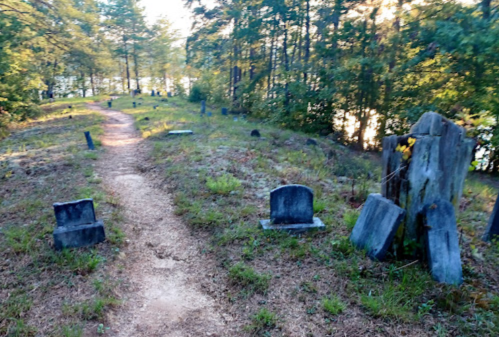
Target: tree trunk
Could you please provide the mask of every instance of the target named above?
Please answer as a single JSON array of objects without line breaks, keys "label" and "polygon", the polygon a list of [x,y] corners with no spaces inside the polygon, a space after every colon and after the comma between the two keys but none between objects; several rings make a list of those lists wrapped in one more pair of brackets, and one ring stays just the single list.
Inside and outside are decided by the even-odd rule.
[{"label": "tree trunk", "polygon": [[94,79],[94,75],[92,71],[90,73],[90,80],[91,84],[92,96],[96,96],[96,93]]},{"label": "tree trunk", "polygon": [[126,67],[127,87],[128,91],[130,91],[131,87],[130,75],[129,64],[129,58],[126,40],[126,38],[127,37],[123,36],[124,49],[125,63]]}]

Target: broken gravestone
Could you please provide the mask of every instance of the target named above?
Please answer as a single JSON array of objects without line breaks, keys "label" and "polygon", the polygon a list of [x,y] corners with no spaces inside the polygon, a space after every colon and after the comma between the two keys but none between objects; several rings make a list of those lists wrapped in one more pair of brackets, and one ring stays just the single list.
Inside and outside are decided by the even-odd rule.
[{"label": "broken gravestone", "polygon": [[66,248],[73,248],[86,246],[96,244],[105,240],[105,234],[102,220],[96,220],[93,202],[93,199],[84,199],[65,203],[56,203],[53,205],[57,224],[57,226],[53,233],[55,249],[60,250]]},{"label": "broken gravestone", "polygon": [[463,282],[462,275],[462,270],[454,207],[449,201],[440,199],[425,206],[423,212],[423,219],[425,231],[425,243],[428,261],[432,276],[437,281],[443,283],[458,285]]},{"label": "broken gravestone", "polygon": [[350,236],[350,241],[359,249],[367,251],[367,254],[371,259],[380,261],[384,259],[402,220],[405,215],[405,210],[396,205],[390,200],[383,197],[379,194],[370,194],[362,209],[361,213]]},{"label": "broken gravestone", "polygon": [[319,218],[313,216],[313,190],[307,187],[300,185],[286,185],[273,190],[270,194],[270,219],[259,221],[264,230],[284,230],[293,233],[301,233],[315,228],[320,229],[326,228]]},{"label": "broken gravestone", "polygon": [[383,156],[382,195],[391,200],[397,205],[406,210],[406,214],[403,227],[396,236],[396,243],[399,249],[403,249],[405,244],[408,247],[414,247],[411,255],[417,255],[416,247],[422,247],[422,225],[419,216],[424,206],[438,199],[447,200],[457,208],[461,197],[465,179],[471,160],[475,141],[465,137],[465,130],[436,113],[430,112],[424,114],[416,124],[412,127],[410,135],[400,136],[390,136],[383,139]]},{"label": "broken gravestone", "polygon": [[494,208],[489,220],[487,227],[483,236],[482,239],[487,242],[493,239],[495,238],[493,237],[499,238],[499,211],[498,213],[499,205],[499,196],[496,200]]}]

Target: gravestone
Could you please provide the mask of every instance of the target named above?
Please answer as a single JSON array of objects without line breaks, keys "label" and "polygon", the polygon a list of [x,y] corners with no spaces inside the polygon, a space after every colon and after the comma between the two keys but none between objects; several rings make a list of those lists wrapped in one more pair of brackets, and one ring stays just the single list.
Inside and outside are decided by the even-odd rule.
[{"label": "gravestone", "polygon": [[499,196],[496,200],[494,208],[489,220],[487,227],[483,236],[482,237],[483,241],[487,242],[494,239],[494,237],[499,238],[499,216],[498,212],[499,206]]},{"label": "gravestone", "polygon": [[238,117],[234,117],[233,120],[233,121],[237,122],[238,121]]},{"label": "gravestone", "polygon": [[229,115],[228,114],[228,108],[225,108],[225,107],[221,109],[221,114],[225,116]]},{"label": "gravestone", "polygon": [[87,143],[89,150],[95,150],[95,147],[89,131],[85,131],[84,133]]},{"label": "gravestone", "polygon": [[157,96],[161,97],[161,92],[159,91],[157,91]]},{"label": "gravestone", "polygon": [[133,102],[133,108],[136,108],[136,102]]},{"label": "gravestone", "polygon": [[[457,210],[462,193],[465,178],[470,164],[475,141],[465,137],[465,130],[434,112],[429,112],[424,114],[416,124],[412,127],[410,135],[400,136],[390,136],[383,139],[383,156],[382,195],[407,211],[403,222],[404,226],[396,237],[396,241],[401,250],[405,243],[415,243],[414,247],[422,246],[422,224],[419,216],[424,206],[436,199],[446,200],[452,203]],[[416,250],[410,255],[417,255]]]},{"label": "gravestone", "polygon": [[171,92],[167,92],[167,97],[171,98],[172,97],[172,93]]},{"label": "gravestone", "polygon": [[256,130],[252,130],[250,135],[253,137],[261,137],[259,130],[255,129]]},{"label": "gravestone", "polygon": [[176,131],[171,131],[167,134],[170,135],[174,135],[172,136],[181,135],[192,135],[193,133],[193,131],[191,130],[174,130]]},{"label": "gravestone", "polygon": [[156,110],[157,106],[155,105],[154,104],[153,109]]},{"label": "gravestone", "polygon": [[96,219],[93,203],[93,199],[85,199],[64,203],[56,203],[53,205],[57,226],[53,233],[54,241],[54,245],[57,250],[87,246],[96,244],[105,240],[105,235],[103,222]]},{"label": "gravestone", "polygon": [[207,115],[209,117],[213,116],[212,115],[212,112],[208,112]]},{"label": "gravestone", "polygon": [[155,95],[155,93],[154,88],[151,93],[151,97],[154,97]]},{"label": "gravestone", "polygon": [[432,276],[437,281],[443,283],[458,285],[463,282],[462,275],[462,270],[459,245],[454,206],[447,200],[440,199],[425,206],[423,212],[423,219],[425,231],[425,243],[428,261]]},{"label": "gravestone", "polygon": [[396,205],[390,200],[383,197],[379,194],[370,194],[362,209],[361,213],[350,236],[350,241],[359,249],[368,251],[367,254],[371,259],[380,261],[384,259],[397,231],[401,222],[405,215],[405,210]]},{"label": "gravestone", "polygon": [[201,113],[202,115],[205,114],[206,110],[206,103],[203,99],[201,102]]},{"label": "gravestone", "polygon": [[264,230],[282,230],[294,233],[301,233],[315,228],[320,229],[326,228],[319,218],[313,216],[313,190],[307,187],[300,185],[286,185],[273,190],[270,194],[270,219],[266,220],[261,220],[260,224]]},{"label": "gravestone", "polygon": [[316,146],[318,145],[317,141],[311,138],[309,138],[308,140],[307,138],[306,145]]},{"label": "gravestone", "polygon": [[150,120],[149,117],[145,117],[144,119],[145,121],[149,121]]},{"label": "gravestone", "polygon": [[109,101],[107,102],[108,108],[112,108],[112,101]]},{"label": "gravestone", "polygon": [[68,108],[71,109],[72,109],[72,105],[69,105]]}]

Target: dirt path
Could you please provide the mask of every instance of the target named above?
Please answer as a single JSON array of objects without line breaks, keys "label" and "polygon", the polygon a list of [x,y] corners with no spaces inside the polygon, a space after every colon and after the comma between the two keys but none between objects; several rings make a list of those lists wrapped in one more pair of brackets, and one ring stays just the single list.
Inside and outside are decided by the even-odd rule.
[{"label": "dirt path", "polygon": [[121,254],[125,267],[121,277],[129,284],[126,293],[120,295],[125,303],[114,315],[110,315],[110,335],[123,337],[128,336],[233,336],[226,328],[229,318],[221,309],[214,299],[202,291],[202,283],[207,276],[209,264],[214,263],[198,252],[199,242],[190,235],[187,228],[174,213],[171,196],[155,187],[156,183],[145,171],[145,157],[149,150],[148,145],[141,139],[134,126],[132,117],[118,111],[104,109],[96,105],[90,105],[91,109],[98,111],[106,116],[105,133],[102,141],[106,151],[97,164],[97,172],[102,178],[106,188],[119,197],[121,205],[124,209],[125,221],[124,230],[129,242]]}]

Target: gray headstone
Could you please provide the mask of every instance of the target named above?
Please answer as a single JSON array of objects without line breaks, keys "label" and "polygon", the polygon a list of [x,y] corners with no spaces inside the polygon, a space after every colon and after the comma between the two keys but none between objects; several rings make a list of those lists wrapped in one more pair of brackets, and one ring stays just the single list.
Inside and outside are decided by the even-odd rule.
[{"label": "gray headstone", "polygon": [[93,199],[83,199],[75,201],[63,203],[54,203],[53,206],[58,227],[71,226],[77,226],[86,224],[90,224],[96,222],[95,213],[93,203]]},{"label": "gray headstone", "polygon": [[253,137],[261,137],[259,130],[255,129],[256,130],[252,130],[250,135]]},{"label": "gray headstone", "polygon": [[229,115],[228,114],[228,108],[225,108],[225,107],[221,109],[221,114],[225,116]]},{"label": "gray headstone", "polygon": [[454,206],[448,201],[441,199],[425,206],[423,210],[424,218],[425,238],[425,242],[429,266],[433,277],[437,281],[443,283],[458,285],[463,282],[459,243],[454,210]]},{"label": "gray headstone", "polygon": [[153,98],[155,95],[155,90],[152,90],[151,95]]},{"label": "gray headstone", "polygon": [[112,101],[108,101],[107,104],[108,104],[108,108],[111,108],[112,106]]},{"label": "gray headstone", "polygon": [[313,191],[308,187],[300,185],[286,185],[273,190],[270,194],[270,203],[271,221],[275,224],[313,223]]},{"label": "gray headstone", "polygon": [[193,134],[193,131],[191,130],[174,130],[176,131],[171,131],[167,134],[170,135],[189,135]]},{"label": "gray headstone", "polygon": [[212,115],[212,112],[208,112],[207,115],[209,117],[213,116]]},{"label": "gray headstone", "polygon": [[234,117],[233,120],[233,121],[237,122],[238,121],[238,117]]},{"label": "gray headstone", "polygon": [[308,140],[307,138],[306,145],[308,145],[317,146],[318,144],[316,140],[309,138]]},{"label": "gray headstone", "polygon": [[205,114],[206,110],[206,103],[203,99],[203,101],[201,101],[201,114]]},{"label": "gray headstone", "polygon": [[496,236],[499,238],[499,216],[498,212],[499,206],[499,196],[496,200],[494,208],[492,213],[489,219],[488,225],[482,238],[483,240],[487,242],[491,240]]},{"label": "gray headstone", "polygon": [[398,228],[405,215],[405,210],[396,205],[390,200],[383,197],[379,194],[370,194],[364,205],[360,215],[350,236],[350,241],[359,249],[365,249],[369,258],[381,261],[385,258],[387,251],[391,244]]},{"label": "gray headstone", "polygon": [[167,97],[171,98],[172,97],[172,93],[171,92],[167,92]]}]

